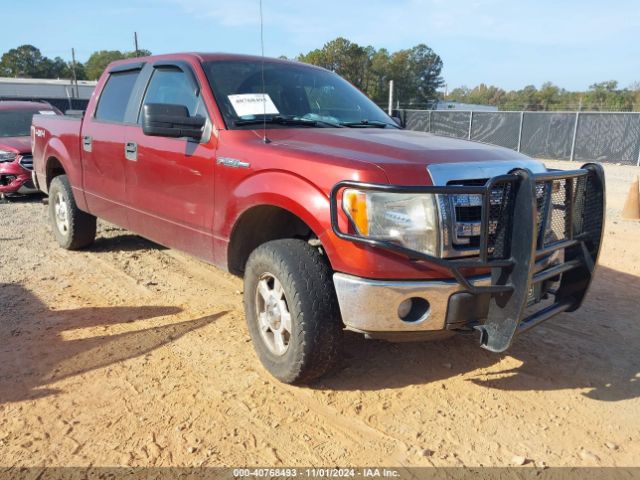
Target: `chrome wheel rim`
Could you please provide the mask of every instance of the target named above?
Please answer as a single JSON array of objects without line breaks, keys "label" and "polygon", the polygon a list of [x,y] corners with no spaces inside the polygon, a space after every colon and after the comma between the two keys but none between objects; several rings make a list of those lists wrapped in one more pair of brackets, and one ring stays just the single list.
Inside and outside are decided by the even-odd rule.
[{"label": "chrome wheel rim", "polygon": [[260,277],[256,287],[255,300],[258,326],[262,340],[272,354],[279,356],[284,355],[288,350],[291,337],[292,325],[291,317],[284,291],[280,282],[272,273],[264,273]]},{"label": "chrome wheel rim", "polygon": [[54,208],[55,220],[58,231],[63,235],[67,236],[69,229],[69,223],[68,206],[67,201],[62,192],[58,192],[54,201]]}]

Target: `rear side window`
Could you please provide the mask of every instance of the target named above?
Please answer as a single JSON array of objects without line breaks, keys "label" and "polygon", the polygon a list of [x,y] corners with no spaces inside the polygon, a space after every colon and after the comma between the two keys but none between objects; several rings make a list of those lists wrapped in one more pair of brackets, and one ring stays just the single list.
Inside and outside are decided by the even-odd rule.
[{"label": "rear side window", "polygon": [[97,109],[94,117],[98,120],[116,122],[124,122],[125,114],[129,100],[132,94],[133,88],[139,74],[140,70],[112,73],[109,77],[100,97]]},{"label": "rear side window", "polygon": [[200,96],[195,95],[193,84],[182,70],[175,68],[156,68],[153,74],[144,97],[143,104],[155,103],[179,105],[183,105],[188,109],[190,116],[200,115],[206,116],[203,102]]}]

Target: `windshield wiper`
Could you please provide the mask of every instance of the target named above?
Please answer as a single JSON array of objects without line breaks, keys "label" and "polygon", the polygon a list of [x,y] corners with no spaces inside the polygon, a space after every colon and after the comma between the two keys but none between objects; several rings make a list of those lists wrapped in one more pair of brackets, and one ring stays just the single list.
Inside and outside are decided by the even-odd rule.
[{"label": "windshield wiper", "polygon": [[315,127],[320,125],[324,126],[337,127],[341,127],[341,125],[331,123],[319,120],[280,116],[273,116],[265,119],[263,118],[258,118],[234,121],[234,125],[239,126],[249,125],[270,124],[289,125]]},{"label": "windshield wiper", "polygon": [[373,120],[368,120],[364,119],[360,121],[350,122],[340,122],[340,125],[347,127],[354,128],[380,128],[393,127],[394,125],[385,122]]}]

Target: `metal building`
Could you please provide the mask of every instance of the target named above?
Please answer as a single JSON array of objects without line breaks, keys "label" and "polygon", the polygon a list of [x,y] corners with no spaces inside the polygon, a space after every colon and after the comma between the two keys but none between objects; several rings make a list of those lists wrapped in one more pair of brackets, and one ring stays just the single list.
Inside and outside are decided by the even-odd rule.
[{"label": "metal building", "polygon": [[73,84],[71,80],[57,79],[12,78],[0,77],[0,100],[45,100],[63,111],[70,110],[80,110],[85,109],[97,82],[81,80],[77,81],[77,85]]}]

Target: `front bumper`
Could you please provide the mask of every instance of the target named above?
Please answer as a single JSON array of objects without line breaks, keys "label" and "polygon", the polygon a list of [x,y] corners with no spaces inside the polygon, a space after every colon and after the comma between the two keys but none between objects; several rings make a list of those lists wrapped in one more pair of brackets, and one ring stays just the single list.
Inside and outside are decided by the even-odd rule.
[{"label": "front bumper", "polygon": [[[446,330],[448,305],[452,295],[465,290],[456,280],[408,281],[375,280],[362,278],[335,272],[333,278],[343,322],[348,329],[362,333],[385,332],[415,332],[441,330]],[[476,284],[491,284],[490,278],[486,276],[476,280]],[[403,311],[403,302],[415,303],[413,314],[408,307]]]},{"label": "front bumper", "polygon": [[[602,241],[605,208],[604,173],[600,165],[588,164],[577,170],[534,173],[526,169],[515,170],[509,174],[491,178],[482,186],[429,186],[403,187],[346,181],[338,183],[331,192],[331,220],[334,233],[340,238],[356,242],[372,248],[382,248],[408,257],[408,261],[425,262],[450,273],[455,280],[448,282],[391,282],[361,279],[335,273],[334,282],[344,322],[348,328],[363,332],[426,331],[472,327],[480,333],[481,346],[491,351],[502,352],[508,348],[516,334],[527,330],[562,312],[579,308],[590,285]],[[408,249],[396,243],[358,236],[345,215],[340,218],[341,193],[346,187],[417,194],[454,195],[477,195],[482,197],[481,208],[482,216],[478,257],[449,259],[437,257]],[[408,306],[401,303],[408,298],[415,298],[420,308],[415,314],[405,315]],[[488,277],[478,279],[467,274],[478,270],[491,272]],[[547,293],[554,297],[551,302],[542,303]],[[557,234],[546,235],[550,229]]]},{"label": "front bumper", "polygon": [[34,192],[31,180],[31,172],[19,165],[18,161],[10,162],[0,163],[0,193],[8,194],[9,193],[28,193],[33,190]]}]

